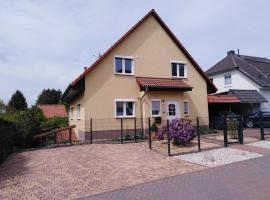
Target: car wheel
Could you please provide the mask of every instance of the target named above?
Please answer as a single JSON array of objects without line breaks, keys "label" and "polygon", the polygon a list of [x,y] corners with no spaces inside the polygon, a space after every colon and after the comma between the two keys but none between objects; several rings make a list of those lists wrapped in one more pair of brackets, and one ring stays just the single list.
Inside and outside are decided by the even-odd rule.
[{"label": "car wheel", "polygon": [[254,126],[254,125],[253,121],[248,121],[246,124],[247,127],[249,128],[253,128]]}]

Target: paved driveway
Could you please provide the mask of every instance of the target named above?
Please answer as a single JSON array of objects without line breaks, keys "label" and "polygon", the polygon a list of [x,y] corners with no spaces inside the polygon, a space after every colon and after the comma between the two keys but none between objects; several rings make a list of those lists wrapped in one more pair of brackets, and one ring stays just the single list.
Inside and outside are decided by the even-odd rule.
[{"label": "paved driveway", "polygon": [[212,168],[197,172],[173,177],[166,178],[132,187],[87,198],[82,198],[89,200],[141,200],[145,199],[150,200],[175,200],[179,199],[190,200],[270,200],[270,172],[269,168],[270,164],[270,156],[266,156],[259,158],[250,160],[214,168]]},{"label": "paved driveway", "polygon": [[30,151],[11,155],[7,161],[0,166],[0,199],[70,199],[100,193],[105,191],[117,189],[166,177],[190,172],[202,169],[203,167],[163,156],[148,149],[146,143],[140,143],[138,144],[99,144],[87,145]]}]

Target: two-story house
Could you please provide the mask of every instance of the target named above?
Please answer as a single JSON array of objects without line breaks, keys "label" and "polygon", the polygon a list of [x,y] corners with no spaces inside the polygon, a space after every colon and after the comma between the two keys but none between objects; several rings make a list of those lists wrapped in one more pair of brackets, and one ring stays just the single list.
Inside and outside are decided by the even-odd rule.
[{"label": "two-story house", "polygon": [[89,131],[89,119],[110,119],[117,122],[122,118],[129,119],[136,118],[160,117],[163,119],[204,117],[205,123],[208,123],[208,109],[207,94],[217,91],[215,87],[196,62],[179,41],[155,11],[153,9],[124,35],[95,62],[89,67],[74,81],[67,88],[63,95],[63,100],[69,103],[70,113],[69,122],[76,125],[78,134]]},{"label": "two-story house", "polygon": [[236,54],[234,51],[228,51],[226,56],[220,61],[212,67],[205,72],[213,82],[218,89],[217,93],[213,95],[209,95],[209,102],[211,108],[210,111],[223,109],[229,108],[233,111],[240,114],[249,114],[259,110],[270,109],[270,60],[266,58],[255,57]]}]

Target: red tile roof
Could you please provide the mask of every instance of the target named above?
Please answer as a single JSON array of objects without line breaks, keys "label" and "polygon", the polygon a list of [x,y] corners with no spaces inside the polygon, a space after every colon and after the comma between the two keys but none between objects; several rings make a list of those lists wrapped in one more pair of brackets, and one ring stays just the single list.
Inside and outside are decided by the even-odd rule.
[{"label": "red tile roof", "polygon": [[225,94],[221,95],[217,94],[215,95],[208,95],[208,103],[239,103],[241,102],[239,98],[237,96],[233,95],[223,95]]},{"label": "red tile roof", "polygon": [[161,78],[147,77],[136,77],[137,83],[142,87],[147,87],[147,86],[151,88],[168,88],[181,89],[185,89],[190,90],[193,88],[187,84],[180,79]]},{"label": "red tile roof", "polygon": [[208,86],[209,91],[214,92],[217,90],[215,86],[210,80],[194,59],[185,48],[173,33],[161,18],[156,12],[153,8],[149,13],[148,13],[136,24],[126,33],[112,46],[98,59],[89,67],[78,77],[74,80],[71,84],[72,87],[76,85],[79,81],[80,80],[95,67],[110,53],[126,38],[136,29],[150,16],[153,16],[159,23],[164,29],[175,43],[178,47],[185,55],[195,67],[197,70],[202,76],[206,81]]},{"label": "red tile roof", "polygon": [[46,118],[61,117],[67,117],[67,112],[64,105],[52,104],[53,105],[46,104],[42,104],[37,106],[43,111],[43,113]]}]

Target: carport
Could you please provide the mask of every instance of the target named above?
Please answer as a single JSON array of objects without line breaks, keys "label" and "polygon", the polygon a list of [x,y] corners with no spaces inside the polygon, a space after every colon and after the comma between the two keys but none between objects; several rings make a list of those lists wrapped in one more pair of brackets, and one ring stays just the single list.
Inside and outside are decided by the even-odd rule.
[{"label": "carport", "polygon": [[211,117],[216,116],[218,112],[225,111],[229,111],[242,115],[248,115],[255,112],[260,110],[260,104],[268,101],[256,90],[229,90],[228,92],[210,95],[208,95],[209,112],[209,116]]}]

